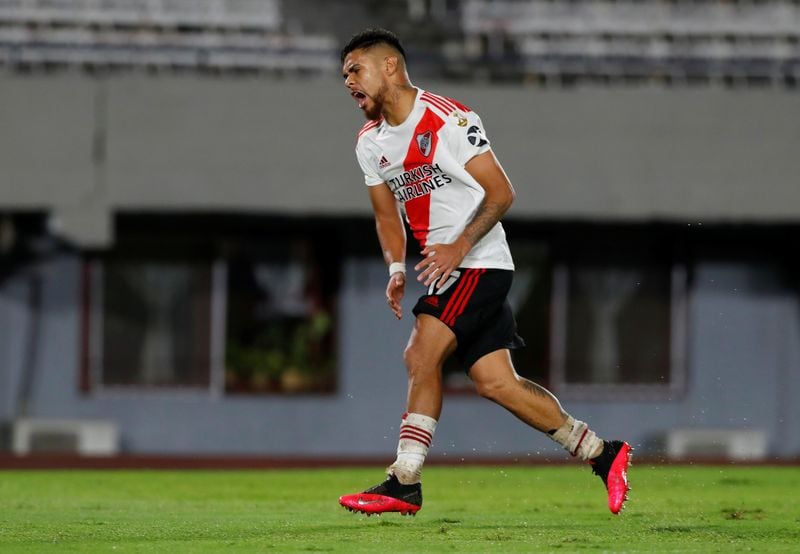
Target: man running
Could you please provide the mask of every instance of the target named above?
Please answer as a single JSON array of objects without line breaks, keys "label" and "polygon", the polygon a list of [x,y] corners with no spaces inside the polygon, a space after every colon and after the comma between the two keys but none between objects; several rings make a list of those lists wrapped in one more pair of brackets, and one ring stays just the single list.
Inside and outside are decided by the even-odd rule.
[{"label": "man running", "polygon": [[375,217],[378,237],[390,273],[385,300],[396,317],[401,319],[406,277],[406,236],[403,215],[421,249],[423,260],[414,267],[419,281],[429,288],[412,309],[416,319],[404,356],[408,374],[407,413],[402,416],[396,460],[389,466],[387,480],[363,492],[343,496],[338,500],[345,508],[368,514],[390,512],[415,515],[422,505],[421,472],[442,408],[442,363],[454,354],[482,396],[498,403],[528,425],[547,434],[574,456],[589,462],[606,486],[610,512],[619,513],[627,496],[630,447],[625,441],[603,441],[585,423],[570,416],[548,390],[516,374],[509,350],[523,346],[507,297],[513,278],[514,265],[500,220],[515,199],[514,189],[492,150],[479,116],[460,102],[414,87],[407,74],[404,49],[395,34],[382,29],[369,29],[353,37],[340,53],[346,88],[368,120],[359,133],[355,154],[365,177]]}]

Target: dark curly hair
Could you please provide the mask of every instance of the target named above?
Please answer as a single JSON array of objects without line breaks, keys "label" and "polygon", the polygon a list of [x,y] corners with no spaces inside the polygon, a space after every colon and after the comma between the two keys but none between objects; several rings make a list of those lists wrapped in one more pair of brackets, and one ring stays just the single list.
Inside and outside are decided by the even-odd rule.
[{"label": "dark curly hair", "polygon": [[371,28],[354,35],[341,51],[341,60],[342,64],[347,55],[351,52],[357,49],[367,49],[378,44],[386,44],[397,50],[405,60],[406,57],[405,52],[397,36],[391,31],[381,28]]}]

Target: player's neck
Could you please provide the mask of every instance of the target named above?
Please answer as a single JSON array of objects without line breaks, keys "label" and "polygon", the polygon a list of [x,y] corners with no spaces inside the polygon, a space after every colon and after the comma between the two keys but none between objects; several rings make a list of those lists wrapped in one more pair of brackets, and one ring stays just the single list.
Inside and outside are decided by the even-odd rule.
[{"label": "player's neck", "polygon": [[393,85],[383,107],[382,114],[385,120],[389,125],[394,126],[400,125],[407,119],[413,108],[417,94],[417,89],[409,82]]}]

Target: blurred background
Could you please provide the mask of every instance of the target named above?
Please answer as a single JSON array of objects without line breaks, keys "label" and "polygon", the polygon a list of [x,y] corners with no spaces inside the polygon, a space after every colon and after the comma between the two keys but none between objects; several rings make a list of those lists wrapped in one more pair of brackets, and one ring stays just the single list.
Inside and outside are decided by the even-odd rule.
[{"label": "blurred background", "polygon": [[[515,356],[519,372],[556,392],[566,409],[606,437],[627,439],[642,456],[660,459],[798,460],[800,454],[800,329],[800,1],[668,1],[372,0],[335,2],[262,0],[0,0],[0,449],[7,457],[70,453],[82,456],[249,456],[263,458],[392,460],[406,395],[402,352],[412,325],[409,315],[398,323],[384,305],[386,274],[353,148],[362,117],[342,85],[338,51],[352,34],[372,25],[391,28],[404,40],[415,85],[458,99],[481,114],[493,146],[516,188],[517,200],[504,221],[518,270],[510,299],[529,347]],[[564,459],[555,445],[475,394],[460,368],[447,366],[444,411],[431,457],[439,461]],[[404,306],[408,315],[421,289],[411,284]],[[409,262],[418,259],[416,245],[409,243]]]}]

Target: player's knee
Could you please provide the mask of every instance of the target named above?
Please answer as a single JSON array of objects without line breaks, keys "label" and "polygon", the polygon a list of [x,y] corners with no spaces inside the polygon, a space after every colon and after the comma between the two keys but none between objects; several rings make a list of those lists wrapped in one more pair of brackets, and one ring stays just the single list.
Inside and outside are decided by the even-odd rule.
[{"label": "player's knee", "polygon": [[417,380],[426,378],[428,376],[433,374],[435,369],[430,362],[430,361],[420,354],[418,350],[412,347],[407,347],[404,352],[404,360],[409,378]]},{"label": "player's knee", "polygon": [[496,402],[503,399],[508,389],[508,384],[506,380],[495,376],[480,376],[477,378],[473,374],[473,381],[475,385],[476,391],[480,396]]},{"label": "player's knee", "polygon": [[412,347],[407,347],[404,352],[403,359],[410,378],[417,374],[422,370],[422,361],[417,351]]}]

